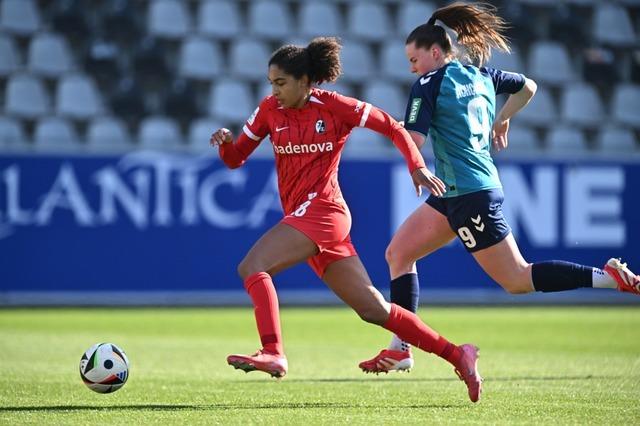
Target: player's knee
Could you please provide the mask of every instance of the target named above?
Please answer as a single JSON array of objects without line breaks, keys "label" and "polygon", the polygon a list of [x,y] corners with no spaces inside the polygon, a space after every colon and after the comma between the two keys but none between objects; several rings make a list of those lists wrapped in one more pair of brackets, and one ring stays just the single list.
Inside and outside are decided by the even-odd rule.
[{"label": "player's knee", "polygon": [[408,265],[412,264],[412,259],[407,259],[406,257],[397,246],[393,244],[389,244],[385,251],[385,258],[390,268],[395,269],[402,267],[404,265]]},{"label": "player's knee", "polygon": [[261,271],[256,268],[246,257],[237,265],[237,272],[243,281],[248,277],[256,273]]}]

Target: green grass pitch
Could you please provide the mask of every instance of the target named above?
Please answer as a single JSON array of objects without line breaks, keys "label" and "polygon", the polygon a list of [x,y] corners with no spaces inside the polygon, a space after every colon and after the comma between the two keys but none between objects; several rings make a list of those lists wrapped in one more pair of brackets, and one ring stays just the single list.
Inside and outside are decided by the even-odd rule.
[{"label": "green grass pitch", "polygon": [[[285,308],[282,312],[283,331],[290,368],[288,376],[279,381],[259,372],[246,374],[225,364],[227,354],[252,352],[259,346],[251,308],[203,309],[0,309],[0,424],[14,425],[21,424],[204,424],[386,424],[640,424],[640,310],[636,307],[568,307],[436,308],[424,307],[419,311],[422,318],[456,343],[473,342],[481,348],[480,371],[485,378],[483,398],[477,405],[468,401],[465,387],[445,361],[419,351],[415,353],[416,366],[410,374],[365,375],[356,367],[359,361],[373,355],[389,341],[387,331],[363,322],[347,308]],[[120,391],[105,395],[94,393],[81,383],[77,368],[82,354],[92,344],[106,341],[118,344],[126,351],[131,362],[130,380]]]}]

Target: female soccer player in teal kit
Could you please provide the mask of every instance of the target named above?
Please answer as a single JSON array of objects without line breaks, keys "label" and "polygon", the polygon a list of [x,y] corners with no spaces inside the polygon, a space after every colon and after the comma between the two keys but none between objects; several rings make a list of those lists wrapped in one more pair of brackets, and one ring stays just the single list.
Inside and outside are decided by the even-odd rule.
[{"label": "female soccer player in teal kit", "polygon": [[[615,289],[640,295],[640,278],[634,274],[618,259],[609,259],[603,269],[556,260],[530,263],[523,258],[502,212],[503,192],[496,168],[490,154],[491,144],[498,150],[506,148],[510,119],[529,102],[536,92],[536,82],[522,75],[481,66],[489,58],[492,47],[509,52],[509,46],[501,33],[506,23],[487,5],[455,3],[435,11],[428,22],[415,28],[406,39],[406,52],[412,72],[421,76],[413,85],[405,116],[405,127],[417,145],[422,147],[429,133],[433,142],[436,174],[445,184],[445,192],[434,192],[400,227],[387,248],[386,255],[391,277],[391,302],[413,312],[417,311],[419,286],[416,270],[416,261],[441,248],[457,236],[488,275],[510,293],[553,292],[586,287]],[[408,369],[414,366],[409,344],[394,336],[389,347],[375,357],[360,364],[364,372],[383,372]],[[465,65],[458,60],[450,38],[439,21],[455,31],[468,56],[481,65]],[[496,94],[511,94],[502,109],[495,115]]]}]

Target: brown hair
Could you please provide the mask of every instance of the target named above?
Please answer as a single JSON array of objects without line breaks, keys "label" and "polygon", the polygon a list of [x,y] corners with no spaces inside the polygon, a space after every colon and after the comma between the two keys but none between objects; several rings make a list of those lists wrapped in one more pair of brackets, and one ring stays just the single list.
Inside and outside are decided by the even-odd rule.
[{"label": "brown hair", "polygon": [[505,20],[496,15],[496,7],[485,3],[476,3],[468,4],[457,2],[438,9],[433,13],[428,22],[417,27],[410,33],[406,40],[406,45],[415,42],[416,47],[422,47],[427,48],[436,43],[448,54],[455,55],[455,51],[450,38],[443,27],[435,24],[437,19],[457,33],[457,42],[464,46],[470,59],[480,65],[484,64],[491,56],[491,48],[496,48],[506,52],[510,51],[508,40],[503,34],[508,26]]},{"label": "brown hair", "polygon": [[319,37],[314,39],[305,47],[290,45],[282,46],[273,53],[269,61],[268,65],[275,65],[282,69],[285,73],[289,74],[298,79],[305,75],[309,77],[310,82],[320,83],[336,81],[341,73],[341,66],[339,54],[342,46],[337,38],[331,37]]}]

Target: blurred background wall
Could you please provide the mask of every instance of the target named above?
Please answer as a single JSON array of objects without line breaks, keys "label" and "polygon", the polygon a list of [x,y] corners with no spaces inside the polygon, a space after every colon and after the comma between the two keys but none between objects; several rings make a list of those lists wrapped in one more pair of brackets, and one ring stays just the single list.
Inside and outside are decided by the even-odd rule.
[{"label": "blurred background wall", "polygon": [[[243,0],[0,0],[0,304],[221,304],[249,302],[235,273],[236,265],[255,240],[281,217],[269,141],[264,142],[244,169],[227,171],[208,144],[210,134],[222,125],[237,132],[264,95],[270,93],[265,67],[271,52],[283,43],[307,44],[314,35],[334,35],[343,38],[343,77],[328,88],[371,102],[402,120],[412,79],[404,53],[404,37],[447,1]],[[508,33],[514,51],[509,55],[495,52],[489,66],[523,73],[537,81],[540,89],[531,104],[512,120],[509,149],[495,156],[506,191],[505,213],[528,260],[558,258],[600,266],[610,257],[621,257],[640,270],[639,225],[640,149],[640,0],[508,0],[491,2],[512,26]],[[356,129],[346,145],[340,179],[354,217],[353,238],[375,284],[385,291],[389,285],[383,252],[396,226],[422,201],[415,198],[401,158],[389,142],[371,131]],[[509,297],[484,275],[457,241],[419,264],[425,300],[435,303],[635,303],[635,299],[612,292],[580,291],[556,295]],[[337,301],[303,264],[275,279],[285,303],[333,303]],[[425,146],[422,153],[430,161],[432,148]]]}]

